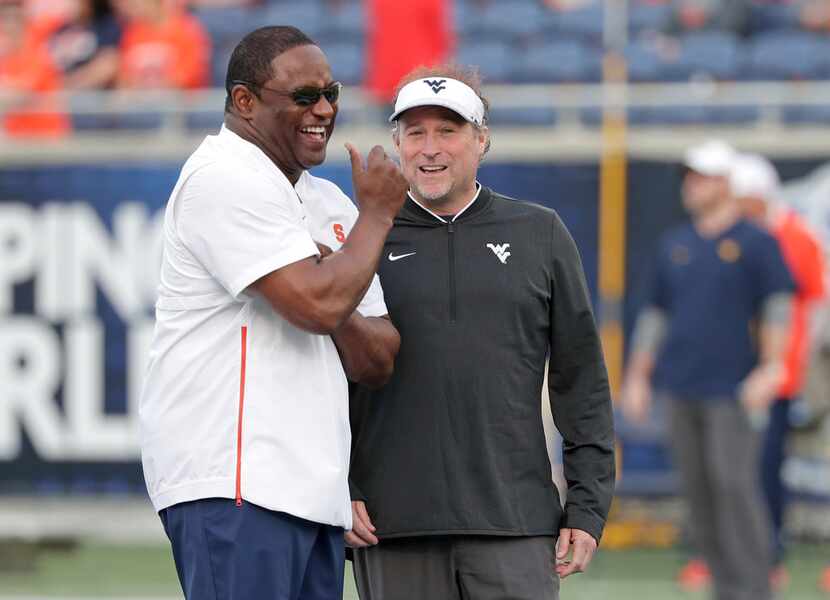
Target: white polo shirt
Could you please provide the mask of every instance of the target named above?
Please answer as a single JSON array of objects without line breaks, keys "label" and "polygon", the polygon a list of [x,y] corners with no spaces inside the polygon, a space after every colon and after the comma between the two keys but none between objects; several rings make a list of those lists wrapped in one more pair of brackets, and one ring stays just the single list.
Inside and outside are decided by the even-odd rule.
[{"label": "white polo shirt", "polygon": [[[255,146],[223,127],[217,136],[208,136],[186,163],[167,204],[164,226],[164,252],[154,334],[140,407],[143,469],[150,497],[157,511],[180,502],[212,497],[234,498],[317,522],[351,528],[350,498],[347,481],[351,439],[349,423],[347,382],[335,345],[329,336],[304,332],[280,317],[263,298],[245,290],[261,276],[317,253],[316,240],[338,250],[358,216],[354,205],[336,185],[303,172],[296,186]],[[380,316],[387,313],[377,276],[358,309],[365,316]]]}]

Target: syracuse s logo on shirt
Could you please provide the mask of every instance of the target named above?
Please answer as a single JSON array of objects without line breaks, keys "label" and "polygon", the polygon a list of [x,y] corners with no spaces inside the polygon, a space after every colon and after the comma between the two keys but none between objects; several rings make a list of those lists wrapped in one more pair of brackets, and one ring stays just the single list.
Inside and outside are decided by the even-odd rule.
[{"label": "syracuse s logo on shirt", "polygon": [[343,225],[338,223],[333,224],[333,229],[335,236],[336,240],[342,244],[346,241],[346,236],[344,230]]},{"label": "syracuse s logo on shirt", "polygon": [[512,254],[507,250],[510,248],[510,243],[498,244],[489,243],[485,246],[493,251],[493,252],[502,264],[506,264],[507,260]]}]

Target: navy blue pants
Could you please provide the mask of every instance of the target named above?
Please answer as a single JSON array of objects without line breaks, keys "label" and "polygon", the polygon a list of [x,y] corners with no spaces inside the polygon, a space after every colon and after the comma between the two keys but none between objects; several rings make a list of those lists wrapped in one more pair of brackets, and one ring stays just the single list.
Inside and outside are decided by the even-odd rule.
[{"label": "navy blue pants", "polygon": [[175,505],[162,510],[159,514],[172,546],[177,572],[186,600],[342,600],[344,569],[343,529],[311,522],[283,513],[268,510],[246,502],[239,506],[231,499],[205,499]]},{"label": "navy blue pants", "polygon": [[787,435],[789,431],[789,413],[791,400],[787,398],[779,398],[770,407],[769,420],[763,443],[761,466],[761,477],[764,494],[771,520],[773,540],[773,560],[774,564],[782,563],[784,556],[783,523],[787,498],[787,492],[782,475],[782,469],[785,457]]}]

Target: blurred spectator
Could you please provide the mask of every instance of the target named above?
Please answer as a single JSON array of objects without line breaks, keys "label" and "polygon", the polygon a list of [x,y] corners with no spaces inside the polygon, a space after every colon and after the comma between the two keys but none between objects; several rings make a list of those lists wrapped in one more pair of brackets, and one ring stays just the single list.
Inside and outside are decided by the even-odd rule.
[{"label": "blurred spectator", "polygon": [[25,16],[27,20],[54,19],[56,18],[61,19],[65,18],[74,11],[76,4],[76,0],[24,0],[24,4]]},{"label": "blurred spectator", "polygon": [[666,33],[675,34],[706,30],[715,30],[729,32],[744,36],[751,32],[751,0],[673,0],[673,16]]},{"label": "blurred spectator", "polygon": [[262,0],[188,0],[187,5],[193,8],[216,8],[245,7],[250,7],[262,4]]},{"label": "blurred spectator", "polygon": [[368,54],[366,66],[366,84],[369,91],[381,102],[391,102],[396,87],[402,77],[417,66],[431,66],[445,61],[452,54],[454,47],[454,35],[451,19],[450,0],[367,0],[368,40]]},{"label": "blurred spectator", "polygon": [[769,580],[773,589],[780,589],[789,579],[783,563],[784,553],[783,525],[787,496],[782,474],[787,439],[790,428],[790,407],[801,392],[811,342],[808,327],[815,309],[824,296],[824,254],[820,243],[798,216],[779,202],[780,184],[778,175],[771,163],[759,155],[741,155],[735,160],[730,177],[732,193],[742,210],[745,217],[768,229],[778,241],[786,263],[794,278],[797,287],[792,310],[791,324],[783,364],[783,379],[771,408],[762,451],[761,478],[772,524],[774,560]]},{"label": "blurred spectator", "polygon": [[543,0],[543,4],[549,8],[558,11],[563,11],[574,10],[584,8],[594,3],[595,0]]},{"label": "blurred spectator", "polygon": [[825,31],[830,30],[830,0],[807,0],[801,8],[799,19],[801,24],[805,29],[817,31]]},{"label": "blurred spectator", "polygon": [[11,136],[59,137],[69,132],[69,119],[58,110],[58,101],[54,97],[38,95],[40,93],[58,91],[62,87],[60,71],[54,64],[45,47],[26,25],[22,0],[0,0],[0,95],[0,113],[5,134]]},{"label": "blurred spectator", "polygon": [[780,384],[782,352],[786,336],[793,281],[774,237],[744,219],[730,193],[729,176],[735,152],[723,142],[709,141],[686,152],[682,197],[693,222],[669,232],[662,238],[646,305],[637,320],[622,398],[624,415],[633,422],[642,422],[650,409],[653,382],[670,410],[670,441],[691,517],[693,541],[712,571],[715,599],[768,600],[771,539],[757,475],[760,456],[761,430]]},{"label": "blurred spectator", "polygon": [[93,89],[110,87],[114,82],[118,71],[119,61],[118,49],[121,37],[121,29],[112,12],[109,0],[78,0],[74,12],[61,20],[53,30],[47,34],[45,42],[53,61],[64,73],[64,87],[78,89]]},{"label": "blurred spectator", "polygon": [[121,63],[119,68],[118,85],[125,88],[153,89],[172,88],[189,89],[209,86],[210,39],[198,20],[186,12],[179,4],[165,0],[114,0],[114,7],[118,15],[124,19],[124,31],[121,43]]}]

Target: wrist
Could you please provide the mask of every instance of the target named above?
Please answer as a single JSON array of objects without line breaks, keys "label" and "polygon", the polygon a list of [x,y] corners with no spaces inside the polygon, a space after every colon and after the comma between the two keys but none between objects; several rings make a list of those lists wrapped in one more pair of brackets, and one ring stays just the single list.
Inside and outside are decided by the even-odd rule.
[{"label": "wrist", "polygon": [[767,360],[762,362],[758,365],[757,370],[762,372],[770,377],[780,378],[783,377],[784,371],[784,364],[779,360]]},{"label": "wrist", "polygon": [[394,220],[394,215],[384,214],[383,210],[363,209],[359,214],[358,221],[362,220],[370,224],[375,227],[381,227],[386,230],[391,230]]}]

